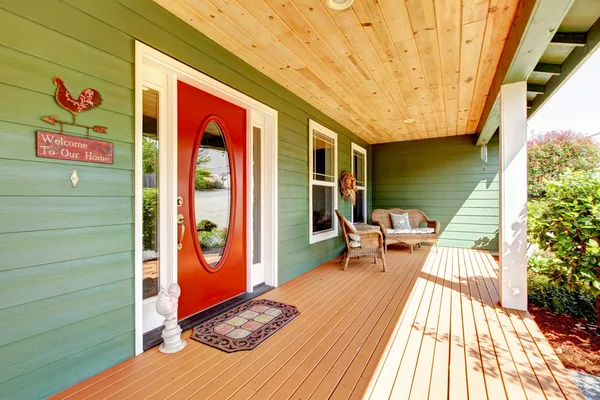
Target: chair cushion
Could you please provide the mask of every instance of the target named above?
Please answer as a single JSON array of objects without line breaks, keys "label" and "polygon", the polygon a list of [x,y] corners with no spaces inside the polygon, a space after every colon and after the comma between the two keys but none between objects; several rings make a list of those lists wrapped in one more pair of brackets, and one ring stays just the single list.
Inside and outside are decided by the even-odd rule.
[{"label": "chair cushion", "polygon": [[348,235],[350,240],[349,242],[349,246],[353,248],[361,247],[361,239],[360,235],[351,233]]},{"label": "chair cushion", "polygon": [[387,229],[387,234],[429,234],[434,233],[434,228],[424,227],[425,228],[421,228],[399,229]]},{"label": "chair cushion", "polygon": [[403,230],[407,229],[410,230],[411,228],[409,220],[409,216],[408,213],[398,214],[390,213],[390,217],[392,222],[392,228],[395,230]]}]

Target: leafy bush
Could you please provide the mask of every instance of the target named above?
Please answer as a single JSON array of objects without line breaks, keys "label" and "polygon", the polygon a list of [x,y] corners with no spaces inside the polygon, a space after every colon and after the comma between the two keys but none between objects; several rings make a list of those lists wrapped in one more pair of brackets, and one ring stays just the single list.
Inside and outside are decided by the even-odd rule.
[{"label": "leafy bush", "polygon": [[208,231],[209,232],[217,228],[218,226],[217,224],[209,220],[201,220],[197,225],[197,231],[200,232]]},{"label": "leafy bush", "polygon": [[535,198],[543,196],[545,192],[545,180],[556,179],[568,170],[577,171],[581,170],[586,171],[592,170],[598,167],[600,163],[600,145],[591,138],[571,131],[552,131],[536,136],[528,142],[528,189],[530,197]]},{"label": "leafy bush", "polygon": [[564,287],[559,286],[546,276],[530,272],[528,275],[528,297],[530,303],[549,309],[557,313],[570,315],[577,318],[585,318],[592,323],[597,321],[596,311],[594,305],[595,300],[593,296],[579,292],[574,292],[569,290]]},{"label": "leafy bush", "polygon": [[224,247],[227,235],[227,232],[222,230],[213,229],[212,231],[207,231],[199,232],[199,239],[202,249],[209,249],[219,247]]},{"label": "leafy bush", "polygon": [[197,168],[196,170],[195,185],[195,189],[200,191],[203,190],[207,190],[222,189],[223,187],[220,181],[211,179],[211,171],[207,169]]},{"label": "leafy bush", "polygon": [[157,206],[158,198],[158,192],[156,188],[142,188],[142,207],[143,229],[142,236],[143,234],[143,250],[156,250],[157,244],[157,228],[158,210]]},{"label": "leafy bush", "polygon": [[560,182],[549,181],[544,185],[545,198],[529,201],[529,224],[528,229],[529,241],[538,245],[541,250],[551,252],[556,259],[545,266],[537,267],[539,272],[543,273],[554,283],[569,290],[591,295],[598,298],[597,305],[600,304],[600,246],[598,242],[600,235],[600,178],[592,173],[579,171],[565,174]]}]

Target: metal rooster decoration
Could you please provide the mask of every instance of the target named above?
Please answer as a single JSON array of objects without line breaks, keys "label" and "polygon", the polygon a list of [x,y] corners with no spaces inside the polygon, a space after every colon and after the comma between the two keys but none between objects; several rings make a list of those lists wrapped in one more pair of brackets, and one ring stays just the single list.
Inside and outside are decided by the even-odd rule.
[{"label": "metal rooster decoration", "polygon": [[63,125],[77,126],[86,128],[88,135],[91,130],[98,133],[106,134],[107,128],[102,126],[89,126],[77,124],[76,120],[77,114],[100,106],[103,100],[101,95],[96,89],[88,88],[81,92],[76,100],[67,89],[62,79],[58,77],[54,77],[52,82],[56,85],[55,98],[59,106],[71,113],[73,117],[73,122],[71,123],[59,120],[55,116],[45,117],[41,119],[53,125],[60,124],[61,134],[63,131]]}]

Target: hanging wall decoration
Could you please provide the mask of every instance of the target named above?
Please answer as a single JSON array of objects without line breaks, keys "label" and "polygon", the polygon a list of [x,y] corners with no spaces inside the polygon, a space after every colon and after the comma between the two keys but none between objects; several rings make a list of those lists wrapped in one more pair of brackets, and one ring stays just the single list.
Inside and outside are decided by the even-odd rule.
[{"label": "hanging wall decoration", "polygon": [[[62,78],[54,77],[52,82],[56,85],[55,98],[59,106],[71,113],[73,118],[72,122],[59,120],[56,116],[41,117],[43,121],[53,125],[59,125],[60,133],[53,132],[37,131],[36,152],[36,157],[107,164],[114,164],[114,143],[105,141],[95,140],[89,138],[91,130],[96,133],[107,134],[107,127],[98,125],[89,126],[77,123],[77,115],[82,112],[88,111],[101,105],[103,100],[101,95],[97,90],[90,88],[83,90],[76,100],[67,89]],[[64,134],[64,125],[85,128],[88,137],[86,138]]]},{"label": "hanging wall decoration", "polygon": [[351,173],[347,172],[343,172],[340,177],[340,191],[344,199],[351,200],[353,207],[356,202],[356,194],[358,189],[355,177]]}]

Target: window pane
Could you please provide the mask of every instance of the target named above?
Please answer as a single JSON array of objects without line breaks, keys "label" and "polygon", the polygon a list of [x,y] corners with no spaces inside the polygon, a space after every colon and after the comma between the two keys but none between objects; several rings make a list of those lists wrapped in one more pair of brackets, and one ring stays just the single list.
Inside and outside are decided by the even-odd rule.
[{"label": "window pane", "polygon": [[313,179],[319,181],[334,182],[335,177],[334,166],[334,143],[333,139],[314,131],[313,140]]},{"label": "window pane", "polygon": [[142,199],[143,203],[142,222],[143,248],[143,299],[149,298],[158,295],[159,279],[159,239],[158,178],[159,169],[158,161],[159,147],[158,116],[159,92],[155,90],[144,88],[143,93],[143,139],[142,146],[143,192]]},{"label": "window pane", "polygon": [[365,209],[365,190],[358,190],[356,194],[356,204],[353,208],[353,223],[366,223],[366,219],[364,211]]},{"label": "window pane", "polygon": [[221,259],[227,242],[230,214],[231,193],[229,157],[224,135],[217,123],[213,121],[208,124],[201,138],[196,163],[195,186],[195,210],[198,238],[202,252],[202,256],[209,266],[214,267]]},{"label": "window pane", "polygon": [[313,209],[312,223],[313,227],[313,234],[333,230],[333,214],[332,216],[333,205],[334,187],[314,185],[312,197]]},{"label": "window pane", "polygon": [[261,145],[262,135],[261,128],[257,127],[253,127],[253,174],[252,190],[253,196],[252,200],[253,220],[253,264],[261,263],[261,191],[262,186],[261,177],[262,172],[261,161]]},{"label": "window pane", "polygon": [[358,186],[365,186],[365,163],[364,154],[354,151],[353,157],[354,159],[354,167],[355,177],[357,181]]}]

